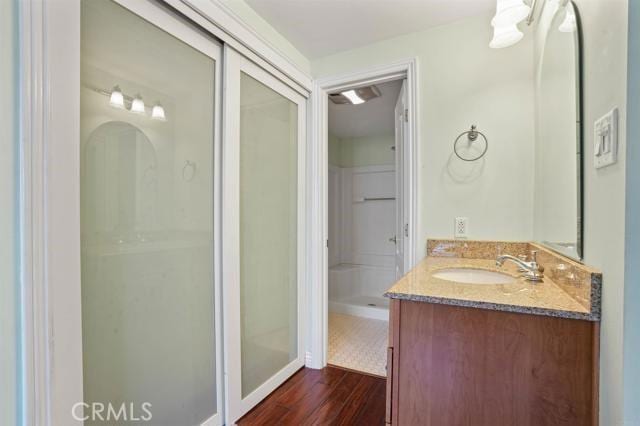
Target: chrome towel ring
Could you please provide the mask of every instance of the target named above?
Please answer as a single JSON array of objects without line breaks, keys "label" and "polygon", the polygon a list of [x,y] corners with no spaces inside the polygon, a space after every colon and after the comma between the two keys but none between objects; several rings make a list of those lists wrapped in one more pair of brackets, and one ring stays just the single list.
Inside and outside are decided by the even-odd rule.
[{"label": "chrome towel ring", "polygon": [[[485,135],[481,132],[477,130],[476,125],[472,125],[470,130],[461,133],[454,141],[454,152],[457,157],[464,161],[475,161],[483,157],[486,153],[488,149],[488,141]],[[466,135],[467,136],[466,140],[461,138]],[[478,147],[478,143],[484,144],[482,146]],[[482,139],[478,139],[480,135]]]}]

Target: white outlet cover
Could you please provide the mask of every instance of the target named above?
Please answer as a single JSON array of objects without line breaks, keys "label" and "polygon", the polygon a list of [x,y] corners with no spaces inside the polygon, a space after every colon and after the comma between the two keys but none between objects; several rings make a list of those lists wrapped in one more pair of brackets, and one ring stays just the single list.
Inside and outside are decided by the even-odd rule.
[{"label": "white outlet cover", "polygon": [[596,169],[602,168],[613,164],[617,162],[618,138],[618,110],[616,107],[594,122],[594,141],[593,164]]},{"label": "white outlet cover", "polygon": [[454,234],[455,238],[467,238],[468,234],[468,223],[469,219],[466,217],[457,217],[455,218],[454,227]]}]

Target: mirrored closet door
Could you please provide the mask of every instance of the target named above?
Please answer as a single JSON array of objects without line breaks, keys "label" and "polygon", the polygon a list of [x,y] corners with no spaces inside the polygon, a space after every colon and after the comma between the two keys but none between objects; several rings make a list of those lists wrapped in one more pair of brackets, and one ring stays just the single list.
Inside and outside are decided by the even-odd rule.
[{"label": "mirrored closet door", "polygon": [[[221,299],[217,253],[219,208],[218,191],[221,76],[221,46],[217,41],[158,4],[145,1],[82,0],[81,5],[81,108],[80,127],[82,340],[85,424],[103,424],[110,404],[120,416],[109,416],[108,424],[130,424],[136,418],[155,425],[222,425],[223,393]],[[105,410],[97,417],[93,403],[104,404]]]},{"label": "mirrored closet door", "polygon": [[225,47],[225,90],[224,179],[225,185],[224,212],[224,277],[226,345],[228,372],[229,421],[235,421],[304,365],[303,325],[301,319],[304,240],[302,236],[304,196],[303,186],[304,172],[305,99],[291,88],[229,47]]},{"label": "mirrored closet door", "polygon": [[[269,72],[161,2],[142,0],[80,0],[81,38],[80,67],[80,143],[81,281],[84,424],[103,423],[110,403],[117,414],[123,405],[127,415],[108,418],[109,424],[129,424],[137,419],[153,425],[231,425],[305,364],[302,315],[304,260],[304,220],[305,98],[289,86],[282,74]],[[92,403],[105,404],[104,416],[94,416]]]}]

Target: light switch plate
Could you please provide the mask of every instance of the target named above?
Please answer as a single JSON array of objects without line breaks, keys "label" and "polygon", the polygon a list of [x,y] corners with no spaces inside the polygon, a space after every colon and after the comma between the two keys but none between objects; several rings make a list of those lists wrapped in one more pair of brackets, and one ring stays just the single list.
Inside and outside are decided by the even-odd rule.
[{"label": "light switch plate", "polygon": [[615,108],[594,122],[594,151],[593,155],[594,167],[597,169],[611,165],[617,162],[618,138],[618,110]]},{"label": "light switch plate", "polygon": [[467,238],[468,234],[468,223],[469,219],[466,217],[456,217],[455,219],[454,228],[454,232],[455,238]]}]

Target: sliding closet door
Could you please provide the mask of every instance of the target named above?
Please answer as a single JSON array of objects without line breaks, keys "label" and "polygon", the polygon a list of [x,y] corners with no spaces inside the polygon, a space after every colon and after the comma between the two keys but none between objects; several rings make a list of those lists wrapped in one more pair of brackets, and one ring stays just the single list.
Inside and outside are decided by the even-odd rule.
[{"label": "sliding closet door", "polygon": [[[81,6],[81,184],[83,373],[84,377],[85,424],[131,424],[134,417],[152,425],[222,425],[222,375],[219,267],[216,261],[218,234],[218,160],[221,48],[218,43],[155,2],[136,0],[83,0]],[[93,403],[103,404],[106,408],[96,416]]]},{"label": "sliding closet door", "polygon": [[224,260],[225,312],[229,416],[228,423],[235,421],[301,367],[304,362],[301,315],[301,289],[303,241],[302,236],[304,134],[304,98],[259,67],[229,48],[225,48],[226,67],[224,164],[225,170]]}]

